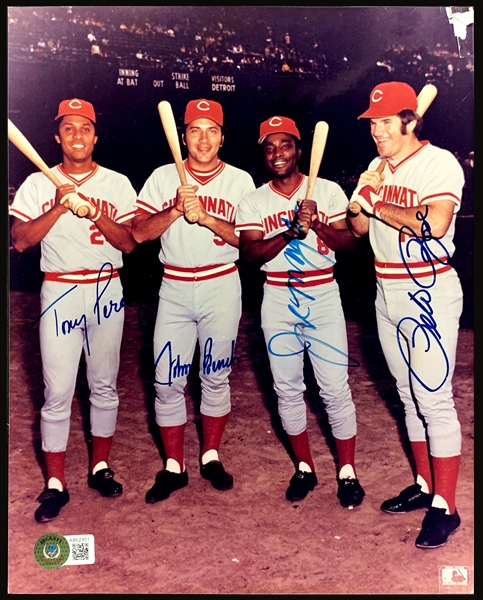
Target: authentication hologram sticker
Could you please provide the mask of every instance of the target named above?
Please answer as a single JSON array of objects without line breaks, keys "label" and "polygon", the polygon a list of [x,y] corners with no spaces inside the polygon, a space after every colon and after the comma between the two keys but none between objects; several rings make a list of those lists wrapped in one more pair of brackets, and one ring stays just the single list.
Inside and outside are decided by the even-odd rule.
[{"label": "authentication hologram sticker", "polygon": [[70,546],[65,537],[57,533],[46,533],[38,539],[34,546],[34,555],[35,559],[40,566],[46,569],[56,569],[64,565],[68,558],[70,553]]}]

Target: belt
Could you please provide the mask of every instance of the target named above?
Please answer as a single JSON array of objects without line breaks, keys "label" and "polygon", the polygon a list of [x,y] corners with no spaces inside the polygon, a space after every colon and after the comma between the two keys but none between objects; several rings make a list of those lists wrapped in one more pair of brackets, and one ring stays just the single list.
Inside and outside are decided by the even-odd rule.
[{"label": "belt", "polygon": [[163,278],[180,281],[200,281],[217,278],[237,271],[237,266],[233,263],[226,264],[220,264],[191,268],[179,267],[165,264]]},{"label": "belt", "polygon": [[83,270],[67,273],[63,273],[45,272],[44,277],[44,281],[51,281],[69,283],[85,284],[106,281],[120,276],[116,268],[111,271],[88,270]]},{"label": "belt", "polygon": [[266,273],[266,284],[276,286],[307,287],[328,283],[334,281],[333,272],[333,266],[325,269],[300,272],[296,270],[292,270]]},{"label": "belt", "polygon": [[440,274],[452,270],[453,267],[446,262],[448,257],[436,259],[432,263],[424,262],[398,263],[375,261],[375,266],[376,276],[382,279],[407,279],[429,277],[434,277],[435,274]]}]

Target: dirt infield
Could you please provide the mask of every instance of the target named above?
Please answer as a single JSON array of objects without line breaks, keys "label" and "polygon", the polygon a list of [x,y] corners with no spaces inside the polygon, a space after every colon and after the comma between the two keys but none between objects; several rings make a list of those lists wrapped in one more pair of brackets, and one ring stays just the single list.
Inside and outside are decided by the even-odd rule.
[{"label": "dirt infield", "polygon": [[[412,482],[411,467],[407,457],[402,410],[383,359],[374,323],[348,322],[349,351],[361,366],[350,369],[350,381],[357,410],[358,426],[357,469],[367,495],[362,505],[351,511],[341,508],[336,497],[335,465],[326,416],[308,368],[307,379],[308,428],[320,483],[302,503],[290,504],[283,495],[294,469],[281,430],[257,312],[243,312],[231,381],[233,409],[219,454],[236,481],[232,491],[218,492],[199,476],[199,389],[196,377],[189,384],[185,452],[190,484],[160,504],[146,505],[143,497],[163,463],[153,415],[152,331],[155,313],[153,305],[127,305],[119,380],[120,410],[110,463],[124,487],[123,496],[108,500],[87,487],[89,409],[86,383],[82,366],[73,407],[66,468],[71,499],[57,520],[43,525],[34,522],[35,501],[44,484],[40,449],[39,412],[44,398],[38,337],[39,295],[35,292],[10,292],[10,409],[8,521],[8,591],[13,594],[138,593],[179,594],[409,594],[472,593],[474,554],[473,521],[473,398],[473,329],[461,329],[453,391],[463,431],[463,451],[457,501],[463,525],[443,548],[425,552],[413,545],[424,513],[390,516],[379,511],[380,502]],[[94,534],[96,563],[46,570],[37,564],[33,551],[36,540],[45,533]],[[468,583],[442,586],[441,569],[449,566],[464,567],[471,576]]]}]

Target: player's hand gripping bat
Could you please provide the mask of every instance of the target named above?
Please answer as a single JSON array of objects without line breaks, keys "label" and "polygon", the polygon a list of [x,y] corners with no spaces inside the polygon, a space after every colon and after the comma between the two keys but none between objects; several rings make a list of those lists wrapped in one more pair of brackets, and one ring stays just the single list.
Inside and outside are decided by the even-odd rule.
[{"label": "player's hand gripping bat", "polygon": [[[178,134],[172,108],[168,101],[161,101],[158,105],[158,109],[163,128],[173,157],[180,181],[182,185],[187,185],[187,180],[182,157]],[[197,222],[199,217],[197,213],[194,212],[186,215],[187,220],[193,223]]]},{"label": "player's hand gripping bat", "polygon": [[[323,121],[318,121],[315,127],[312,143],[308,181],[307,188],[305,196],[305,200],[312,200],[312,195],[322,159],[325,149],[329,128],[327,122]],[[305,235],[309,232],[307,226],[301,226],[300,229]],[[316,204],[313,200],[314,215],[316,211]]]},{"label": "player's hand gripping bat", "polygon": [[[422,117],[433,101],[438,92],[437,88],[432,84],[426,84],[421,90],[417,98],[417,114]],[[362,210],[360,204],[356,201],[352,201],[349,206],[350,213],[357,214]],[[376,170],[380,174],[384,170],[386,163],[386,159],[382,159]]]},{"label": "player's hand gripping bat", "polygon": [[[49,168],[22,132],[8,118],[8,138],[41,172],[45,174],[52,183],[58,188],[63,185],[62,183]],[[90,203],[82,198],[76,193],[71,193],[65,195],[62,199],[62,204],[66,204],[78,217],[86,217],[92,211],[92,207]]]}]

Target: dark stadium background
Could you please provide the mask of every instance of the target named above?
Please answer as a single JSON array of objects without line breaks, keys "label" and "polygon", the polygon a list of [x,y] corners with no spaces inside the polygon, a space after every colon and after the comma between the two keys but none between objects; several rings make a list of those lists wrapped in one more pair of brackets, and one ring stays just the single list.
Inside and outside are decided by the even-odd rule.
[{"label": "dark stadium background", "polygon": [[[98,163],[126,174],[138,192],[153,169],[172,160],[156,108],[159,100],[171,101],[179,126],[188,100],[205,97],[221,101],[225,115],[225,143],[220,155],[223,160],[251,172],[258,186],[266,180],[257,143],[259,122],[277,113],[295,118],[302,135],[302,171],[307,173],[314,125],[319,120],[328,121],[330,131],[319,175],[337,181],[349,196],[375,152],[366,121],[356,119],[367,107],[369,93],[378,82],[404,80],[419,91],[426,82],[436,83],[439,94],[424,118],[423,137],[453,152],[461,162],[467,178],[461,210],[457,217],[454,265],[460,275],[465,294],[462,326],[473,327],[473,168],[470,154],[474,149],[474,86],[472,26],[464,42],[456,38],[443,7],[157,7],[8,7],[8,116],[25,134],[50,167],[60,160],[59,148],[53,139],[52,120],[60,100],[76,96],[94,102],[102,132],[93,157]],[[357,320],[373,318],[374,279],[371,252],[366,239],[361,241],[356,255],[338,256],[337,275],[347,318]],[[122,275],[128,304],[154,305],[162,273],[157,257],[157,242],[140,245],[126,259]],[[38,291],[42,278],[38,268],[39,248],[20,254],[10,249],[10,289]],[[8,168],[10,202],[20,184],[36,168],[9,143]],[[240,262],[245,309],[257,310],[261,296],[261,275]],[[172,72],[189,73],[189,89],[153,88],[153,78],[168,82]],[[214,92],[211,88],[211,75],[233,76],[237,83],[235,92]],[[119,69],[138,69],[137,86],[116,85]],[[211,47],[195,51],[194,34],[213,35]],[[88,34],[94,34],[101,53],[94,53]],[[240,54],[232,50],[237,43],[243,48]],[[458,12],[466,7],[451,7]]]}]

